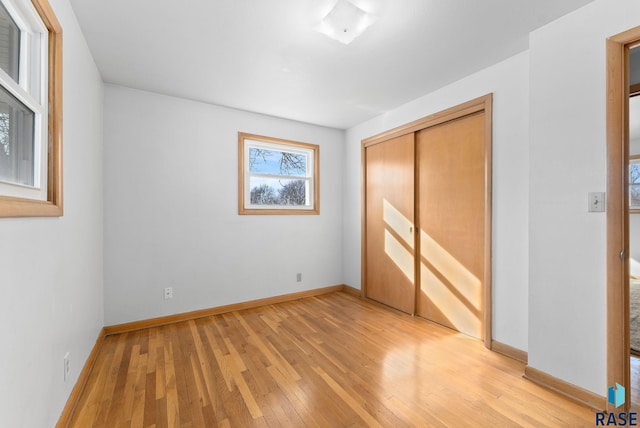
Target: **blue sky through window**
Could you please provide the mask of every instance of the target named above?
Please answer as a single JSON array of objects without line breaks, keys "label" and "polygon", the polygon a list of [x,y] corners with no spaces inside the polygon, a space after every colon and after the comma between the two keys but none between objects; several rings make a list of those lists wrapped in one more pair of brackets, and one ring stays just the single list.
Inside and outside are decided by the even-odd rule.
[{"label": "blue sky through window", "polygon": [[264,174],[283,175],[299,177],[306,177],[306,155],[302,154],[272,150],[255,148],[250,148],[250,172],[253,174]]}]

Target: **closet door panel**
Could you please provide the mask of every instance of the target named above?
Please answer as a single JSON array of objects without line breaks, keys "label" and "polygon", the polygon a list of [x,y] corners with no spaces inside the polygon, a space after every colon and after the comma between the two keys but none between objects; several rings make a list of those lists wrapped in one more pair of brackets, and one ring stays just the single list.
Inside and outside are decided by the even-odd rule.
[{"label": "closet door panel", "polygon": [[366,198],[366,251],[365,296],[405,312],[413,314],[415,310],[415,243],[414,220],[414,135],[410,134],[370,146],[365,149]]},{"label": "closet door panel", "polygon": [[420,131],[416,134],[418,174],[418,222],[420,229],[418,315],[477,338],[482,338],[483,313],[485,250],[485,182],[484,113],[477,113]]}]

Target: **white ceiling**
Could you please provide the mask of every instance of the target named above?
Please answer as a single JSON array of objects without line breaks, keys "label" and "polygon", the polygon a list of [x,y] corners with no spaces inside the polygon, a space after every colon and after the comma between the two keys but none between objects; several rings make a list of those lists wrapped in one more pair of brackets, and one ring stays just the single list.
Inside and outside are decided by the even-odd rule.
[{"label": "white ceiling", "polygon": [[400,105],[527,49],[529,32],[593,0],[351,0],[363,9],[378,16],[378,21],[349,46],[332,40],[312,30],[332,6],[334,0],[70,0],[99,69],[105,82],[332,127],[344,129],[395,108]]}]

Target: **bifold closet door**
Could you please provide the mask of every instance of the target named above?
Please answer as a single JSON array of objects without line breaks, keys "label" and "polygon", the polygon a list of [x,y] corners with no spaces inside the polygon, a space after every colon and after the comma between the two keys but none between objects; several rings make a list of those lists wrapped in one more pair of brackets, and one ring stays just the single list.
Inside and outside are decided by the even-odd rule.
[{"label": "bifold closet door", "polygon": [[366,201],[366,283],[365,296],[405,312],[413,314],[415,309],[415,260],[414,201],[414,135],[410,134],[365,147]]},{"label": "bifold closet door", "polygon": [[420,227],[419,276],[420,280],[417,313],[421,316],[474,337],[481,338],[483,334],[485,247],[485,112],[480,112],[425,129],[416,133],[418,187],[418,223]]}]

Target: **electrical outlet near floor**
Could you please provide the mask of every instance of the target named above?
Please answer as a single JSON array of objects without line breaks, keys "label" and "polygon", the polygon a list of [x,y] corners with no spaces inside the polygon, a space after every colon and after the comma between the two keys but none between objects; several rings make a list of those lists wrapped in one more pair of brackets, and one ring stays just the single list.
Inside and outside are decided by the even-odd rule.
[{"label": "electrical outlet near floor", "polygon": [[296,282],[302,282],[302,273],[297,273],[296,276]]},{"label": "electrical outlet near floor", "polygon": [[173,288],[171,287],[167,287],[165,288],[164,289],[164,300],[172,299],[173,297]]},{"label": "electrical outlet near floor", "polygon": [[65,383],[68,379],[70,374],[70,354],[68,351],[64,356],[63,360],[64,368],[63,377]]}]

